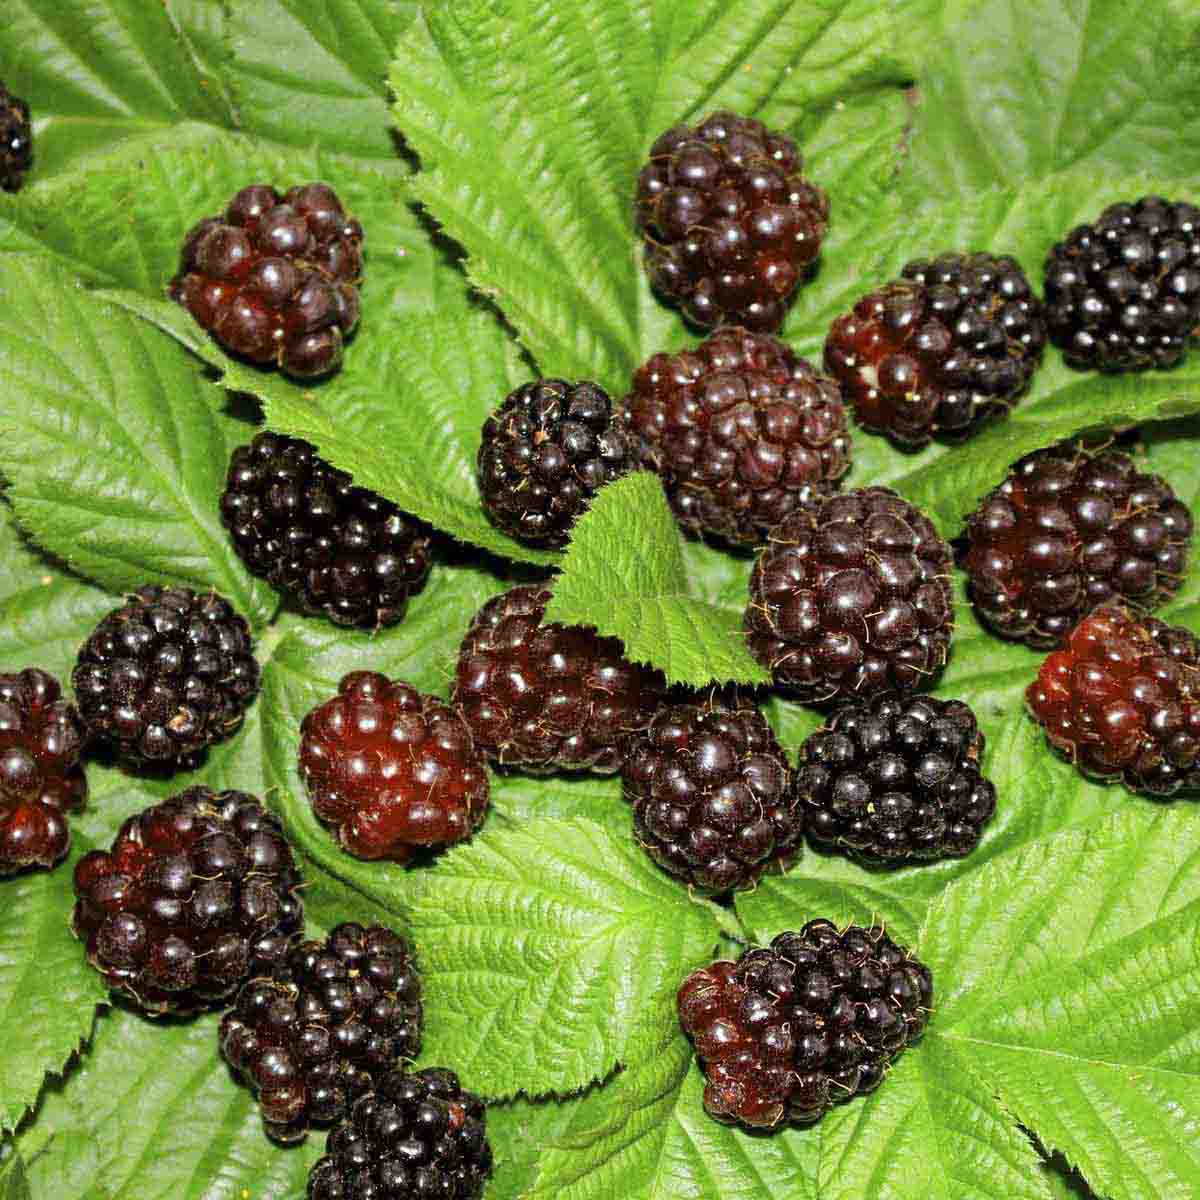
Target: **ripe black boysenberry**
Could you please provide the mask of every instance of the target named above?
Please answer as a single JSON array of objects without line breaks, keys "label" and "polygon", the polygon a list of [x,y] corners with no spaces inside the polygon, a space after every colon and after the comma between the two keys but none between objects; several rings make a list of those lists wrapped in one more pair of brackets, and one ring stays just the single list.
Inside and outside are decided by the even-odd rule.
[{"label": "ripe black boysenberry", "polygon": [[21,185],[24,176],[32,164],[32,153],[33,139],[29,108],[25,101],[10,93],[0,81],[0,189],[15,193]]}]

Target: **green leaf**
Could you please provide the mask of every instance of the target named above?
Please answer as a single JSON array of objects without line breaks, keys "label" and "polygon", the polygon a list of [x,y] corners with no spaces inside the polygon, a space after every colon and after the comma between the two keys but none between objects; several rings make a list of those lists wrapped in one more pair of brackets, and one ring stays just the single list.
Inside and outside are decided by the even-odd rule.
[{"label": "green leaf", "polygon": [[0,257],[0,464],[10,481],[9,496],[19,519],[43,547],[60,557],[69,567],[119,593],[149,582],[178,583],[219,591],[256,625],[266,621],[276,604],[272,591],[246,573],[222,527],[214,498],[219,495],[238,423],[214,411],[194,365],[159,333],[89,296],[43,260],[22,256]]},{"label": "green leaf", "polygon": [[565,624],[590,625],[623,641],[628,658],[661,668],[669,681],[699,687],[714,682],[769,683],[769,674],[750,657],[741,634],[742,609],[721,608],[691,594],[677,527],[655,475],[637,471],[603,488],[575,527],[560,576],[553,585],[553,595],[545,619]]},{"label": "green leaf", "polygon": [[0,1200],[31,1200],[23,1159],[19,1153],[14,1152],[0,1162]]},{"label": "green leaf", "polygon": [[621,1060],[631,1022],[653,1001],[674,993],[680,979],[710,953],[719,932],[713,915],[654,867],[635,843],[589,820],[544,820],[527,829],[487,827],[469,843],[448,852],[435,870],[424,876],[413,904],[412,926],[427,986],[424,1062],[453,1062],[468,1085],[488,1097],[572,1092],[607,1074]]}]

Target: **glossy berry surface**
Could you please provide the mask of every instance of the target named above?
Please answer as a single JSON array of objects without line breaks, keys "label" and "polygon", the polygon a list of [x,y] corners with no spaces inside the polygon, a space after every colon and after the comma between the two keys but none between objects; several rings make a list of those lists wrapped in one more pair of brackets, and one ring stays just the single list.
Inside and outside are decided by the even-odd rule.
[{"label": "glossy berry surface", "polygon": [[277,365],[290,376],[307,379],[329,374],[341,365],[344,340],[355,330],[361,309],[357,284],[362,273],[363,231],[329,186],[320,182],[297,186],[282,194],[267,184],[254,184],[237,192],[222,215],[205,218],[192,228],[183,243],[179,273],[170,283],[169,293],[230,352],[259,365]]},{"label": "glossy berry surface", "polygon": [[824,703],[843,697],[869,697],[891,690],[907,692],[929,685],[946,664],[954,621],[950,590],[951,558],[949,549],[923,514],[888,489],[874,486],[803,504],[772,532],[753,569],[745,621],[749,646],[759,663],[771,670],[776,683],[807,703]]},{"label": "glossy berry surface", "polygon": [[1062,348],[1067,362],[1079,368],[1118,372],[1178,365],[1200,325],[1200,209],[1188,203],[1173,203],[1153,195],[1131,203],[1119,203],[1106,208],[1094,224],[1078,226],[1051,250],[1045,264],[1045,301],[1051,339]]},{"label": "glossy berry surface", "polygon": [[890,863],[964,856],[976,846],[996,806],[996,790],[979,769],[985,741],[972,710],[961,701],[884,695],[867,702],[854,702],[837,709],[823,727],[804,740],[796,775],[796,791],[804,809],[809,838],[815,845],[838,849],[865,860]]},{"label": "glossy berry surface", "polygon": [[32,164],[33,136],[29,109],[27,103],[7,90],[0,81],[0,190],[16,193]]},{"label": "glossy berry surface", "polygon": [[76,864],[73,930],[85,943],[88,962],[102,974],[106,984],[148,1014],[187,1013],[227,1003],[249,973],[268,973],[284,961],[303,924],[300,874],[279,820],[248,793],[193,787],[124,821],[110,849],[90,852]]},{"label": "glossy berry surface", "polygon": [[705,1077],[704,1108],[716,1121],[759,1129],[812,1124],[835,1104],[873,1091],[883,1080],[889,1064],[924,1032],[934,1000],[930,970],[890,939],[881,927],[850,926],[841,931],[829,920],[813,920],[799,932],[781,932],[767,948],[751,948],[736,962],[718,961],[690,975],[677,994],[680,1023],[692,1040]]},{"label": "glossy berry surface", "polygon": [[507,534],[533,546],[558,548],[566,544],[571,528],[600,488],[625,473],[632,463],[626,432],[614,418],[610,398],[599,386],[588,382],[572,384],[560,379],[542,379],[519,386],[485,422],[476,464],[483,506],[494,523]]},{"label": "glossy berry surface", "polygon": [[79,760],[86,736],[75,708],[61,697],[60,683],[45,671],[32,668],[16,673],[0,674],[0,877],[30,866],[53,867],[66,855],[70,840],[67,814],[81,807],[86,794],[86,780]]},{"label": "glossy berry surface", "polygon": [[328,465],[307,442],[264,431],[232,454],[220,511],[240,557],[250,571],[295,596],[306,613],[324,615],[337,624],[374,630],[397,622],[403,617],[410,595],[422,586],[430,570],[430,536],[424,526],[381,497],[354,484],[351,476]]},{"label": "glossy berry surface", "polygon": [[662,869],[688,884],[717,894],[750,886],[770,869],[781,869],[799,854],[804,815],[794,790],[792,770],[765,717],[753,703],[743,700],[730,703],[675,704],[662,707],[647,730],[628,741],[621,771],[625,799],[632,803],[635,837]]},{"label": "glossy berry surface", "polygon": [[125,605],[106,616],[81,649],[72,677],[79,710],[90,734],[111,743],[120,755],[133,763],[188,763],[203,749],[235,732],[258,690],[259,674],[248,623],[220,596],[184,588],[152,586],[140,588]]},{"label": "glossy berry surface", "polygon": [[298,762],[316,815],[332,828],[340,846],[357,858],[406,862],[418,849],[450,845],[469,837],[482,823],[488,806],[489,786],[484,760],[462,718],[447,704],[408,685],[376,673],[357,670],[343,677],[336,695],[310,712],[302,723]]},{"label": "glossy berry surface", "polygon": [[422,1019],[421,984],[410,947],[404,939],[386,927],[344,923],[335,927],[324,941],[310,940],[299,943],[271,975],[253,978],[243,986],[232,1009],[222,1019],[218,1038],[222,1055],[257,1095],[266,1133],[283,1144],[301,1141],[310,1125],[344,1120],[355,1100],[368,1092],[387,1072],[419,1053]]},{"label": "glossy berry surface", "polygon": [[832,490],[850,465],[851,445],[840,388],[773,336],[729,327],[715,332],[694,350],[674,355],[656,354],[636,372],[623,408],[641,465],[658,473],[679,524],[691,533],[712,535],[737,544],[755,545],[803,499]]},{"label": "glossy berry surface", "polygon": [[1122,779],[1129,788],[1157,797],[1200,793],[1200,642],[1192,633],[1115,602],[1097,608],[1072,631],[1064,648],[1048,655],[1026,693],[1027,704],[1054,747],[1070,758],[1085,775],[1101,779]]},{"label": "glossy berry surface", "polygon": [[957,441],[975,432],[988,419],[1005,415],[1024,393],[1042,356],[1047,335],[1041,306],[1018,263],[1010,257],[975,254],[946,254],[930,260],[916,260],[903,267],[902,278],[862,297],[850,312],[833,322],[825,346],[825,368],[839,381],[859,423],[869,431],[884,434],[901,447],[919,448],[935,437]]},{"label": "glossy berry surface", "polygon": [[1040,649],[1059,646],[1083,614],[1110,600],[1124,599],[1145,608],[1155,608],[1178,590],[1185,572],[1193,529],[1192,516],[1163,478],[1138,471],[1131,457],[1115,451],[1092,453],[1080,447],[1037,452],[1017,463],[1003,483],[984,499],[968,521],[962,564],[968,576],[969,595],[981,619],[998,633]]},{"label": "glossy berry surface", "polygon": [[492,1171],[492,1151],[486,1135],[486,1114],[482,1100],[461,1088],[457,1076],[447,1069],[431,1068],[410,1074],[394,1071],[382,1080],[375,1092],[357,1101],[348,1120],[329,1134],[325,1155],[312,1166],[306,1200],[478,1200]]},{"label": "glossy berry surface", "polygon": [[678,303],[689,320],[705,330],[729,323],[771,333],[781,326],[788,301],[818,254],[827,226],[829,207],[826,193],[803,177],[801,156],[793,139],[767,129],[760,121],[719,110],[695,127],[680,124],[657,138],[638,180],[636,207],[638,227],[644,237],[646,266],[652,287],[666,299]]},{"label": "glossy berry surface", "polygon": [[626,660],[619,639],[598,636],[593,629],[542,622],[551,593],[539,585],[518,586],[486,603],[474,617],[460,648],[452,701],[471,730],[478,748],[495,762],[537,772],[586,770],[610,774],[620,769],[620,745],[628,735],[646,728],[666,693],[665,679],[657,670]]}]

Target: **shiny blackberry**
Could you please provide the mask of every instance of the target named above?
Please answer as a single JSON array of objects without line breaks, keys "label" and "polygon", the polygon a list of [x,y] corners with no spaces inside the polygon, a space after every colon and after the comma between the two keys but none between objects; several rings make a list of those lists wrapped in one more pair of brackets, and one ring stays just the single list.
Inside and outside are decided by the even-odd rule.
[{"label": "shiny blackberry", "polygon": [[26,102],[8,91],[0,81],[0,190],[15,192],[20,188],[24,177],[32,165],[33,153],[33,134],[29,108]]}]

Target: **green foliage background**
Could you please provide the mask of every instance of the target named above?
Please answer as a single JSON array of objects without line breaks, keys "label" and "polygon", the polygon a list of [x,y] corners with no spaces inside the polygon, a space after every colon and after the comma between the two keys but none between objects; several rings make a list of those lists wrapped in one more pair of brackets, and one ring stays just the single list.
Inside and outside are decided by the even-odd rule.
[{"label": "green foliage background", "polygon": [[[1161,805],[1089,784],[1047,752],[1019,703],[1038,656],[984,634],[960,595],[954,656],[937,694],[966,698],[981,716],[1001,810],[969,860],[881,873],[815,854],[725,909],[689,898],[636,850],[614,780],[494,778],[495,808],[481,836],[420,872],[348,860],[313,819],[294,770],[298,722],[349,667],[371,666],[444,694],[459,638],[479,604],[533,569],[557,567],[554,614],[625,637],[628,649],[683,682],[762,678],[734,637],[750,560],[679,539],[653,480],[633,477],[606,491],[564,555],[530,551],[496,532],[480,514],[472,464],[483,414],[534,372],[593,378],[620,396],[641,359],[690,340],[678,317],[648,294],[630,226],[632,183],[651,140],[666,125],[727,105],[793,132],[834,209],[819,276],[796,300],[784,336],[815,357],[831,318],[910,257],[956,246],[1015,253],[1034,277],[1051,242],[1110,201],[1155,191],[1196,200],[1200,166],[1200,4],[1187,0],[456,0],[424,5],[384,0],[7,0],[0,26],[0,75],[36,112],[37,164],[23,192],[0,198],[0,470],[8,484],[0,534],[0,669],[36,664],[67,674],[78,644],[123,592],[151,579],[219,589],[255,623],[265,682],[242,733],[211,753],[195,780],[266,794],[304,853],[313,929],[348,918],[389,920],[417,941],[430,993],[424,1062],[449,1064],[492,1101],[493,1199],[988,1200],[1183,1200],[1200,1195],[1200,817],[1192,804]],[[0,1200],[281,1200],[299,1196],[322,1138],[290,1152],[273,1147],[215,1051],[215,1018],[155,1025],[108,1003],[67,929],[71,879],[67,868],[0,884]],[[670,1008],[679,979],[737,938],[765,937],[815,915],[884,922],[934,967],[939,1003],[930,1031],[873,1097],[835,1110],[815,1129],[753,1139],[702,1116],[699,1077]],[[163,297],[185,230],[248,181],[329,180],[368,229],[363,325],[337,378],[311,390],[231,362]],[[260,423],[313,440],[327,458],[452,536],[404,623],[373,638],[297,617],[235,558],[215,513],[227,454]],[[1053,351],[1014,417],[962,448],[903,455],[856,430],[851,484],[888,483],[927,509],[947,536],[1019,453],[1096,427],[1139,426],[1138,455],[1196,507],[1200,355],[1174,373],[1110,380],[1068,371]],[[74,828],[73,858],[109,839],[124,816],[192,780],[151,781],[92,764],[90,804]],[[769,714],[789,748],[817,724],[810,711],[772,699]],[[1165,614],[1200,632],[1200,568]]]}]

